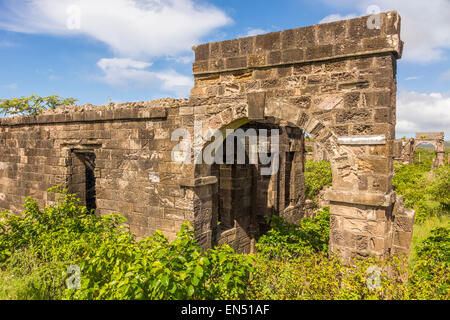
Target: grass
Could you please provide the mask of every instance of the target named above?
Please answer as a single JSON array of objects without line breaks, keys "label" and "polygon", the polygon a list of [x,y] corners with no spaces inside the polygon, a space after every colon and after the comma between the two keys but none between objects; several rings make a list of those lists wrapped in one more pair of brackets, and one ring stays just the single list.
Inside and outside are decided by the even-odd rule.
[{"label": "grass", "polygon": [[424,240],[431,235],[431,230],[435,228],[448,226],[450,223],[450,215],[441,215],[439,216],[432,216],[428,217],[423,223],[415,223],[413,230],[413,235],[411,249],[411,266],[414,265],[417,258],[416,250],[419,243]]}]

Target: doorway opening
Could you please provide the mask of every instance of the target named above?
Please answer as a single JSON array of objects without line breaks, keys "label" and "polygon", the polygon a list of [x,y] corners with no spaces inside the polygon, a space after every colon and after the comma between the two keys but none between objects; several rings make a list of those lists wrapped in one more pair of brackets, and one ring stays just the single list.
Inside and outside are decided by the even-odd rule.
[{"label": "doorway opening", "polygon": [[71,176],[70,180],[69,191],[78,195],[83,205],[90,211],[95,210],[96,208],[96,189],[95,166],[95,153],[91,150],[72,150],[71,155]]}]

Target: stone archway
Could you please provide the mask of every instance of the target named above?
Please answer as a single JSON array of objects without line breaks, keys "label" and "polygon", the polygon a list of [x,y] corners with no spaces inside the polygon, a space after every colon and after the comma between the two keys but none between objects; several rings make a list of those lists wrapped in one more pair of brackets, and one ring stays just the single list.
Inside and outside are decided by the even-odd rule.
[{"label": "stone archway", "polygon": [[432,163],[432,168],[437,168],[440,166],[445,165],[445,151],[444,132],[425,132],[427,133],[421,132],[423,133],[416,133],[416,137],[414,140],[414,144],[412,152],[413,156],[414,155],[419,145],[424,144],[431,144],[434,148],[436,152],[436,157]]},{"label": "stone archway", "polygon": [[[374,30],[366,27],[367,17],[290,30],[251,37],[201,45],[194,48],[196,59],[193,66],[195,85],[191,92],[189,109],[182,112],[203,124],[203,130],[212,129],[221,130],[251,121],[267,120],[301,129],[309,133],[328,151],[333,173],[333,186],[327,193],[331,213],[330,250],[346,261],[353,257],[373,255],[384,257],[392,253],[409,253],[414,215],[402,206],[401,201],[392,190],[393,161],[393,145],[395,134],[396,60],[401,57],[402,43],[399,39],[400,18],[396,12],[381,13],[382,28]],[[192,217],[201,244],[206,247],[212,246],[213,192],[218,179],[211,175],[209,167],[204,165],[194,165],[180,183],[192,196],[195,202]]]},{"label": "stone archway", "polygon": [[403,139],[395,140],[394,145],[394,160],[402,162],[406,164],[414,164],[415,158],[415,153],[420,144],[429,144],[433,146],[436,152],[436,157],[432,163],[432,168],[437,168],[440,166],[445,165],[445,145],[444,132],[421,132],[417,133],[415,138]]}]

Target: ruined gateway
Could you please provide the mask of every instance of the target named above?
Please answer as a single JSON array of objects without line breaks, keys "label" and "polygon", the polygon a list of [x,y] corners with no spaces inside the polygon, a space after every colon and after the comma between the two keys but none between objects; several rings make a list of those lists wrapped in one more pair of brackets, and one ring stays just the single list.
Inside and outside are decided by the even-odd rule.
[{"label": "ruined gateway", "polygon": [[[193,223],[200,246],[206,248],[226,242],[240,252],[249,252],[255,239],[265,230],[263,215],[278,214],[294,221],[301,218],[304,198],[304,132],[308,132],[326,151],[332,166],[333,183],[326,193],[331,213],[330,251],[346,261],[355,256],[362,257],[373,255],[384,257],[392,254],[409,253],[415,212],[407,210],[392,189],[393,161],[396,115],[396,60],[401,57],[400,16],[395,12],[381,13],[381,28],[368,29],[365,17],[196,46],[193,67],[195,83],[189,99],[172,99],[98,107],[88,106],[59,108],[39,116],[26,116],[0,119],[0,208],[19,213],[26,196],[32,196],[43,206],[55,200],[54,195],[45,193],[48,188],[59,184],[80,195],[86,205],[101,215],[119,212],[126,216],[131,230],[139,237],[150,235],[158,229],[172,239],[183,222]],[[180,141],[171,141],[171,133],[178,128],[186,128],[193,135],[195,121],[201,121],[203,130],[233,128],[280,128],[280,170],[273,176],[258,175],[259,165],[218,165],[174,163],[170,153]]]},{"label": "ruined gateway", "polygon": [[418,147],[422,144],[431,144],[436,152],[436,157],[432,163],[432,168],[437,168],[445,164],[445,145],[444,132],[420,132],[416,134],[416,138],[402,139],[398,139],[394,141],[394,160],[401,162],[405,164],[413,164],[415,160],[415,153]]}]

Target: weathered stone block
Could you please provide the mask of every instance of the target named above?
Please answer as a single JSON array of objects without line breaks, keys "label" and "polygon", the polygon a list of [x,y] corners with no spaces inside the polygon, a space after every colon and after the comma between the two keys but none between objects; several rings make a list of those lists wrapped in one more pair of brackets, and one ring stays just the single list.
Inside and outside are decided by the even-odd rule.
[{"label": "weathered stone block", "polygon": [[263,120],[264,118],[264,114],[266,99],[266,93],[264,92],[256,92],[252,93],[248,93],[247,95],[248,111],[248,116],[249,120]]},{"label": "weathered stone block", "polygon": [[268,51],[275,50],[280,50],[281,48],[281,33],[279,32],[275,32],[267,34],[256,36],[256,43],[255,45],[256,49],[260,49]]},{"label": "weathered stone block", "polygon": [[225,65],[227,69],[235,69],[246,68],[247,66],[247,58],[245,57],[230,57],[232,58],[227,58],[225,61]]}]

